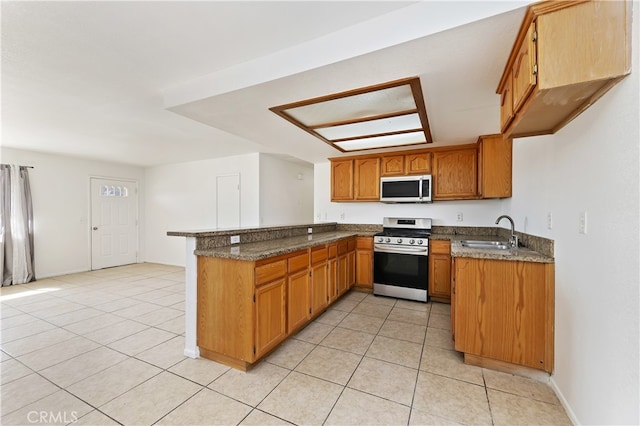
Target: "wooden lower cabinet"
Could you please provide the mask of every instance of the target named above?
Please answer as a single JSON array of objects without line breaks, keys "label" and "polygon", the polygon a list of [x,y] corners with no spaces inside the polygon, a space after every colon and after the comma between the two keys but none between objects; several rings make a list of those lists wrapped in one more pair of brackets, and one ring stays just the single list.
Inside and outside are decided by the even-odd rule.
[{"label": "wooden lower cabinet", "polygon": [[290,275],[287,282],[287,311],[288,315],[287,324],[287,329],[290,334],[303,326],[310,319],[310,283],[308,270],[303,270]]},{"label": "wooden lower cabinet", "polygon": [[286,310],[286,292],[287,284],[285,279],[282,278],[270,283],[256,288],[256,300],[255,304],[256,320],[255,340],[256,351],[255,356],[260,357],[268,352],[287,337]]},{"label": "wooden lower cabinet", "polygon": [[451,244],[449,240],[430,240],[429,245],[429,295],[432,301],[450,303],[451,299]]},{"label": "wooden lower cabinet", "polygon": [[356,266],[356,285],[358,286],[372,289],[373,285],[373,237],[358,237],[356,240],[356,258],[355,262]]},{"label": "wooden lower cabinet", "polygon": [[334,302],[355,283],[356,267],[356,238],[348,238],[337,242],[257,261],[247,261],[232,259],[199,256],[197,262],[197,343],[201,356],[230,366],[245,371],[284,340],[326,309],[329,304]]},{"label": "wooden lower cabinet", "polygon": [[338,297],[338,268],[337,247],[337,243],[333,243],[328,245],[327,275],[327,283],[329,302],[330,303],[334,302]]},{"label": "wooden lower cabinet", "polygon": [[337,284],[338,296],[343,294],[355,285],[356,277],[356,255],[355,257],[356,242],[356,238],[350,238],[338,242],[337,251]]},{"label": "wooden lower cabinet", "polygon": [[328,275],[327,252],[327,246],[323,246],[311,249],[311,307],[310,314],[312,317],[317,315],[328,306],[329,299],[328,290]]},{"label": "wooden lower cabinet", "polygon": [[455,349],[465,353],[465,360],[469,357],[479,360],[503,362],[543,370],[549,372],[553,372],[554,328],[554,265],[550,263],[543,263],[466,258],[455,258],[454,263],[453,302],[452,315]]}]

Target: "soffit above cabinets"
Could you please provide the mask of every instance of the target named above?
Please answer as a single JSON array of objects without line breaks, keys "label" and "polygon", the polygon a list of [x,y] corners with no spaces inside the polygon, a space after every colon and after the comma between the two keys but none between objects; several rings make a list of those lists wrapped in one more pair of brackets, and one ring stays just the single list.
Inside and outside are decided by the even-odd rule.
[{"label": "soffit above cabinets", "polygon": [[432,143],[432,139],[419,77],[412,77],[310,99],[269,108],[275,113],[342,152],[351,152],[379,148],[396,147],[428,143]]}]

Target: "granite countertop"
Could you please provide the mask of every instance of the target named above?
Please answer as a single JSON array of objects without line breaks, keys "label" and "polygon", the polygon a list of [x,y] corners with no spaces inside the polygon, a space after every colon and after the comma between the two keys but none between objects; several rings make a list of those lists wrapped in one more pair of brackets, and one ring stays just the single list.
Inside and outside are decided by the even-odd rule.
[{"label": "granite countertop", "polygon": [[462,235],[440,234],[432,234],[430,238],[434,240],[451,240],[451,253],[452,257],[462,257],[488,259],[532,262],[545,263],[555,263],[554,258],[524,247],[520,247],[516,249],[503,250],[499,249],[471,248],[462,246],[461,241],[468,240],[504,241],[506,239],[500,237],[483,235]]},{"label": "granite countertop", "polygon": [[286,254],[316,246],[334,242],[346,238],[358,236],[372,237],[376,232],[359,230],[361,231],[335,231],[318,233],[256,242],[238,244],[194,251],[194,255],[202,256],[254,261],[276,256]]}]

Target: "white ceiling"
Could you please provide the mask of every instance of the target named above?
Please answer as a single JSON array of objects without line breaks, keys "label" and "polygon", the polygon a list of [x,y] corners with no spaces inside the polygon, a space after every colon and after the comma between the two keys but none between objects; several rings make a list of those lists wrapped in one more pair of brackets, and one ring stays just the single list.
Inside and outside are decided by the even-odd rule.
[{"label": "white ceiling", "polygon": [[147,166],[227,156],[258,151],[290,156],[313,163],[325,161],[339,152],[272,113],[268,107],[412,76],[420,76],[435,146],[472,142],[481,134],[498,132],[499,110],[496,87],[528,1],[402,2],[362,1],[264,2],[2,2],[2,146],[70,155]]}]

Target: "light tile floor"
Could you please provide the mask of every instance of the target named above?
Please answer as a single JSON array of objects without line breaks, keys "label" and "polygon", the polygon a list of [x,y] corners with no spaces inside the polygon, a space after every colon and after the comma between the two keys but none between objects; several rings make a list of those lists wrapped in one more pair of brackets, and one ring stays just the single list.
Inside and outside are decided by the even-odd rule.
[{"label": "light tile floor", "polygon": [[1,425],[21,424],[136,425],[164,424],[213,425],[324,424],[328,425],[545,424],[572,424],[548,384],[525,378],[466,365],[451,346],[449,306],[435,303],[424,304],[350,292],[309,325],[288,340],[247,374],[211,361],[184,357],[184,269],[156,264],[139,264],[40,280],[33,283],[2,288],[0,300],[1,330]]}]

